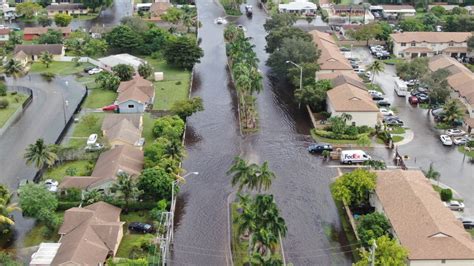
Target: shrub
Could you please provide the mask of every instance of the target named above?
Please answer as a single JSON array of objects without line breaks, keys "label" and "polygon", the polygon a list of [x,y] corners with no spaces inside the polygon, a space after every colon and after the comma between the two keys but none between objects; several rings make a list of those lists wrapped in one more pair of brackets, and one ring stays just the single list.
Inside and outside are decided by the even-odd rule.
[{"label": "shrub", "polygon": [[59,198],[63,201],[74,202],[80,202],[81,200],[81,196],[82,192],[80,189],[76,188],[68,188],[66,191],[66,193],[61,195]]},{"label": "shrub", "polygon": [[466,146],[469,148],[474,148],[474,140],[471,140],[467,142]]},{"label": "shrub", "polygon": [[17,95],[19,93],[17,91],[13,91],[10,93],[13,97],[13,95]]},{"label": "shrub", "polygon": [[361,134],[365,133],[369,133],[373,132],[373,129],[371,127],[364,125],[363,126],[359,126],[358,129],[358,133]]},{"label": "shrub", "polygon": [[325,138],[331,139],[346,140],[357,140],[359,137],[359,135],[352,136],[344,134],[342,135],[337,135],[329,131],[323,130],[319,130],[315,129],[314,131],[315,135]]},{"label": "shrub", "polygon": [[359,131],[358,133],[358,128],[355,126],[350,126],[346,128],[345,133],[346,134],[350,136],[353,136],[358,135]]},{"label": "shrub", "polygon": [[7,89],[6,85],[2,82],[1,84],[0,82],[0,96],[6,96],[7,94]]},{"label": "shrub", "polygon": [[0,99],[0,109],[6,109],[9,105],[9,103],[7,99]]},{"label": "shrub", "polygon": [[448,188],[449,189],[442,189],[440,192],[440,194],[442,201],[449,201],[453,198],[453,194],[452,190]]},{"label": "shrub", "polygon": [[358,234],[361,239],[363,246],[369,247],[372,239],[378,238],[384,235],[389,235],[390,225],[387,219],[383,214],[376,212],[368,214],[361,217],[357,226]]},{"label": "shrub", "polygon": [[153,131],[154,138],[155,137],[163,137],[167,138],[171,140],[179,139],[182,135],[184,131],[184,122],[179,116],[175,115],[173,116],[165,116],[158,119],[154,122]]},{"label": "shrub", "polygon": [[57,75],[51,72],[44,72],[46,73],[41,73],[41,75],[47,82],[51,82],[55,77]]},{"label": "shrub", "polygon": [[58,204],[57,211],[61,211],[69,209],[74,207],[78,207],[81,203],[80,201],[75,202],[63,201],[59,201]]}]

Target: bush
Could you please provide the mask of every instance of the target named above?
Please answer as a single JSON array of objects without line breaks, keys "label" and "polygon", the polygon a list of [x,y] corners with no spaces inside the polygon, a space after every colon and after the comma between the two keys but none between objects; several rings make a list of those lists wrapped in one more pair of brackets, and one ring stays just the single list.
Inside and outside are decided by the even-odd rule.
[{"label": "bush", "polygon": [[12,95],[16,95],[19,93],[17,91],[13,91],[9,94],[11,95],[14,96]]},{"label": "bush", "polygon": [[56,75],[54,73],[50,72],[44,72],[46,73],[41,73],[41,75],[47,82],[51,82],[55,77]]},{"label": "bush", "polygon": [[359,137],[359,135],[352,136],[350,135],[345,134],[341,135],[337,135],[329,131],[323,130],[319,130],[315,129],[314,131],[315,135],[325,138],[331,139],[342,140],[357,140]]},{"label": "bush", "polygon": [[65,201],[59,201],[58,204],[57,211],[63,211],[74,207],[78,207],[81,203],[80,201],[75,202]]},{"label": "bush", "polygon": [[0,99],[0,109],[6,109],[9,105],[9,103],[7,99]]},{"label": "bush", "polygon": [[6,96],[7,94],[7,89],[6,85],[2,82],[1,84],[0,82],[0,96]]},{"label": "bush", "polygon": [[172,116],[165,116],[158,119],[154,122],[153,133],[154,137],[164,137],[173,140],[179,139],[183,135],[185,123],[179,116],[176,115]]},{"label": "bush", "polygon": [[372,239],[378,238],[384,235],[390,235],[389,231],[391,227],[387,219],[383,214],[376,212],[368,214],[361,217],[358,224],[357,228],[358,234],[361,239],[362,243],[364,247],[369,247]]},{"label": "bush", "polygon": [[82,192],[80,189],[76,188],[68,188],[66,191],[66,193],[59,196],[59,199],[63,201],[74,202],[80,202],[81,200],[81,196]]},{"label": "bush", "polygon": [[346,134],[350,136],[354,136],[359,134],[358,129],[356,126],[350,126],[346,128],[345,133]]},{"label": "bush", "polygon": [[449,201],[453,198],[453,194],[452,190],[448,188],[449,189],[442,189],[440,192],[441,200],[444,201]]},{"label": "bush", "polygon": [[359,126],[358,129],[358,133],[361,134],[365,133],[369,133],[373,132],[373,129],[370,127],[365,125],[363,126]]}]

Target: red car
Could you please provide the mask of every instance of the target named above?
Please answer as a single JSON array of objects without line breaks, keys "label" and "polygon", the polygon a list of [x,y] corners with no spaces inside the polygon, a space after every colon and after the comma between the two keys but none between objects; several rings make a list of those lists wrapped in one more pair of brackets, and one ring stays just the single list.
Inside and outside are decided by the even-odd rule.
[{"label": "red car", "polygon": [[415,105],[419,103],[419,99],[415,96],[411,96],[408,98],[408,102],[413,105]]},{"label": "red car", "polygon": [[106,106],[101,109],[104,111],[115,111],[119,108],[118,107],[117,105],[108,105],[110,106]]}]

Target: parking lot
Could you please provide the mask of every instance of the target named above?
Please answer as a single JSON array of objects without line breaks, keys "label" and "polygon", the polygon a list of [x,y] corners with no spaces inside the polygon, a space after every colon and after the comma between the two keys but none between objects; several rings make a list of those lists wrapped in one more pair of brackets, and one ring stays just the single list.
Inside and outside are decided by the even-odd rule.
[{"label": "parking lot", "polygon": [[[440,135],[445,133],[444,131],[435,129],[434,124],[433,117],[429,111],[409,104],[407,98],[397,96],[394,90],[396,77],[395,66],[385,65],[385,71],[375,77],[374,83],[379,84],[385,92],[385,97],[392,103],[391,107],[396,111],[396,115],[404,121],[405,126],[412,130],[414,134],[414,139],[407,144],[397,147],[400,154],[408,156],[407,165],[413,167],[424,169],[428,169],[431,162],[434,167],[441,175],[440,182],[454,189],[464,200],[466,207],[465,216],[474,216],[474,180],[474,164],[470,163],[464,155],[457,150],[457,146],[443,146],[439,138]],[[362,65],[366,70],[368,65],[375,60],[366,47],[354,47],[352,50],[352,57],[359,58]],[[388,162],[391,162],[393,155],[393,151],[383,148],[375,148],[372,152],[374,157],[382,158]]]}]

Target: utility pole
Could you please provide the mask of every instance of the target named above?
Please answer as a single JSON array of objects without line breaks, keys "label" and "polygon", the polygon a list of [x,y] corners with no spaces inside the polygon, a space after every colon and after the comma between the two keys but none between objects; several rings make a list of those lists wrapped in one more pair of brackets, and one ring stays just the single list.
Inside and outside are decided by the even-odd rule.
[{"label": "utility pole", "polygon": [[371,253],[370,260],[371,266],[375,266],[375,251],[377,247],[375,239],[374,238],[373,243],[370,251]]},{"label": "utility pole", "polygon": [[[290,63],[292,64],[299,68],[300,72],[300,81],[299,83],[300,91],[302,91],[302,85],[303,71],[303,67],[301,65],[294,63],[296,62],[290,61],[289,60],[285,62],[288,64]],[[300,109],[300,104],[302,103],[299,103],[299,107]]]}]

